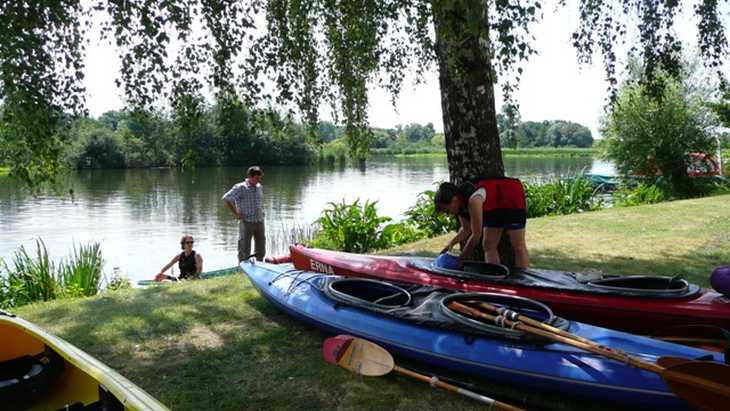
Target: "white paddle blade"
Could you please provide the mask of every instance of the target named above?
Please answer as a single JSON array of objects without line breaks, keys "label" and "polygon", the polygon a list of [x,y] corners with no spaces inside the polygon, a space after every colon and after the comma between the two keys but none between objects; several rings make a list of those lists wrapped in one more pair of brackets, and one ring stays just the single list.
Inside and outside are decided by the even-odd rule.
[{"label": "white paddle blade", "polygon": [[353,338],[341,355],[338,361],[338,365],[349,370],[365,376],[381,376],[387,374],[393,370],[394,364],[393,357],[383,348],[369,341],[358,338]]}]

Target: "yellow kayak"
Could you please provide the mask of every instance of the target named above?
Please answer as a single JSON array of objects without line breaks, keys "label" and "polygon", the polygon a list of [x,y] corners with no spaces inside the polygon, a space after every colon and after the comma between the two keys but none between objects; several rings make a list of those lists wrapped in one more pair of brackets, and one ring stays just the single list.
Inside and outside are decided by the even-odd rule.
[{"label": "yellow kayak", "polygon": [[0,404],[0,408],[14,410],[107,410],[111,411],[134,410],[150,410],[161,411],[169,409],[130,381],[91,356],[64,340],[47,333],[37,326],[13,315],[0,310]]}]

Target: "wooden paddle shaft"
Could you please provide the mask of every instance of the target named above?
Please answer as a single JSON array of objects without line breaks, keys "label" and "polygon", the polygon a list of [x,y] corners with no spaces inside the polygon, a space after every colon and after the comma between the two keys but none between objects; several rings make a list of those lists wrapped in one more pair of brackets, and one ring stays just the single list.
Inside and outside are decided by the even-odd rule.
[{"label": "wooden paddle shaft", "polygon": [[430,384],[433,386],[444,389],[448,391],[463,395],[470,398],[490,406],[490,409],[495,408],[499,410],[510,411],[524,411],[523,409],[509,405],[463,388],[444,382],[435,377],[431,377],[394,365],[393,370],[398,373]]},{"label": "wooden paddle shaft", "polygon": [[[701,378],[667,369],[657,364],[641,360],[635,357],[622,352],[615,351],[592,342],[586,343],[572,338],[568,338],[548,332],[538,328],[527,325],[521,322],[515,322],[505,319],[504,323],[506,326],[541,336],[554,341],[569,345],[622,362],[636,367],[642,369],[660,374],[662,378],[678,382],[711,391],[718,394],[730,397],[730,387],[704,378]],[[457,302],[451,302],[448,307],[471,316],[485,319],[489,321],[495,321],[496,317],[490,315],[473,308]]]},{"label": "wooden paddle shaft", "polygon": [[[598,354],[650,371],[660,373],[665,369],[653,363],[646,362],[621,352],[613,350],[590,341],[580,341],[574,338],[570,338],[539,328],[528,325],[520,321],[515,322],[504,318],[505,326],[541,336],[551,340],[576,347],[593,353]],[[453,302],[448,305],[457,311],[493,322],[498,318],[473,308],[457,302]]]},{"label": "wooden paddle shaft", "polygon": [[[565,337],[574,339],[582,342],[592,344],[596,344],[589,340],[574,334],[570,333],[558,328],[533,319],[529,317],[518,314],[517,320],[526,324],[533,326],[538,327]],[[499,308],[485,302],[474,302],[479,306],[488,310],[502,314],[502,312]]]}]

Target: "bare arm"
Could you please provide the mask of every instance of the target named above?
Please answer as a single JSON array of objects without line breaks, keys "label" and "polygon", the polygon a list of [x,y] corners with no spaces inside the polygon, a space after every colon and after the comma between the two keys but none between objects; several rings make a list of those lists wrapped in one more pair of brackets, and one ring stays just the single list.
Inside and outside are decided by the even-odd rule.
[{"label": "bare arm", "polygon": [[180,255],[178,254],[176,254],[170,262],[162,268],[158,274],[159,275],[164,274],[165,270],[166,271],[173,265],[177,262],[179,261]]},{"label": "bare arm", "polygon": [[482,208],[484,200],[481,196],[475,196],[469,200],[468,209],[470,217],[470,234],[466,244],[462,250],[459,257],[462,261],[469,256],[469,255],[480,240],[482,235],[482,220],[483,222]]},{"label": "bare arm", "polygon": [[200,274],[203,270],[203,260],[199,253],[198,255],[196,252],[195,256],[196,264],[196,273]]},{"label": "bare arm", "polygon": [[237,210],[234,203],[233,202],[228,200],[224,200],[224,202],[229,210],[233,213],[236,218],[237,219],[241,219],[242,217],[240,213]]},{"label": "bare arm", "polygon": [[471,228],[468,222],[468,220],[461,216],[459,216],[460,226],[459,230],[455,236],[448,242],[446,247],[440,252],[442,253],[447,252],[457,244],[460,243],[469,236],[471,232]]}]

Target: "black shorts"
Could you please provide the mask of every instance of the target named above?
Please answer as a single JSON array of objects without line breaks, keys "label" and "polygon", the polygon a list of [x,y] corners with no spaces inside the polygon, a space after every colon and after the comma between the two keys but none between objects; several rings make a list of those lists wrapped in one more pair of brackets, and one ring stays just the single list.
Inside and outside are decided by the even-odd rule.
[{"label": "black shorts", "polygon": [[509,230],[524,229],[526,225],[526,209],[496,209],[484,213],[483,218],[483,227],[488,228],[502,228]]}]

